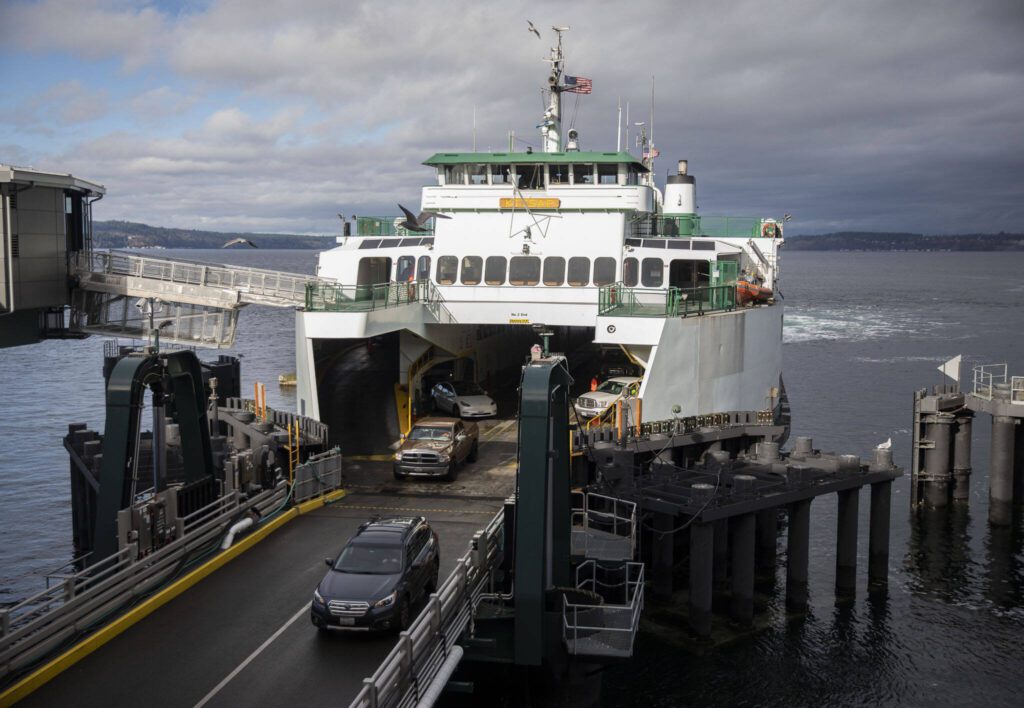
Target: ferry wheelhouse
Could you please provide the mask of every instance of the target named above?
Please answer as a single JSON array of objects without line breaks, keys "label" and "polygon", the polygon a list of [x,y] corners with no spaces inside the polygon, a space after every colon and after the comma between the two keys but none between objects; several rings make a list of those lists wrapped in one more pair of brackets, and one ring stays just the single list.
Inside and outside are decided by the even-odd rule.
[{"label": "ferry wheelhouse", "polygon": [[[468,361],[470,374],[480,381],[522,360],[536,337],[530,325],[542,324],[572,340],[620,348],[644,373],[639,393],[644,420],[652,421],[735,412],[771,412],[779,402],[781,379],[782,304],[771,296],[776,289],[783,223],[775,219],[701,216],[696,211],[696,182],[683,160],[661,191],[652,174],[653,146],[645,145],[642,159],[627,152],[580,151],[575,130],[563,144],[560,117],[563,90],[561,34],[551,56],[550,100],[541,126],[543,151],[439,153],[424,161],[435,173],[435,182],[422,189],[421,206],[427,217],[423,225],[398,217],[357,217],[354,234],[339,239],[341,245],[319,255],[318,275],[346,285],[311,285],[297,321],[297,379],[301,413],[321,417],[327,405],[317,384],[332,353],[351,343],[397,331],[399,353],[394,383],[415,400],[421,379],[435,361]],[[738,284],[755,284],[759,296],[737,301]]]}]

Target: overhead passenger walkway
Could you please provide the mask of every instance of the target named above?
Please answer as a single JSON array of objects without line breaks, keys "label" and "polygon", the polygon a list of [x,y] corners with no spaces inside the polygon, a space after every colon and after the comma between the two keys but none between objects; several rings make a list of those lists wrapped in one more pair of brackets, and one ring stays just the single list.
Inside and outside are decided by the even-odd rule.
[{"label": "overhead passenger walkway", "polygon": [[161,340],[190,345],[224,347],[233,344],[239,307],[250,304],[278,307],[303,307],[306,302],[307,285],[329,286],[333,281],[302,274],[137,255],[117,251],[79,253],[72,264],[72,274],[78,283],[72,294],[72,330],[81,333],[146,338],[151,328],[159,329]]}]

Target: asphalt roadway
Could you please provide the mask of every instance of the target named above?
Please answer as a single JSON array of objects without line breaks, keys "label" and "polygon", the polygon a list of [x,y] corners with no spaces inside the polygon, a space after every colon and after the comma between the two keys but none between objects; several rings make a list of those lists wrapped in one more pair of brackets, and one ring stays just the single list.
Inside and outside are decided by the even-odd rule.
[{"label": "asphalt roadway", "polygon": [[513,489],[515,472],[515,422],[498,420],[483,423],[479,462],[462,468],[458,481],[450,485],[429,481],[404,483],[393,481],[389,462],[376,459],[346,461],[347,496],[333,504],[295,519],[52,680],[18,705],[30,706],[201,706],[347,705],[394,645],[394,634],[336,633],[321,637],[309,620],[311,592],[325,573],[324,559],[335,555],[362,522],[378,514],[422,514],[438,529],[441,545],[441,576],[447,577],[475,531],[487,524]]}]

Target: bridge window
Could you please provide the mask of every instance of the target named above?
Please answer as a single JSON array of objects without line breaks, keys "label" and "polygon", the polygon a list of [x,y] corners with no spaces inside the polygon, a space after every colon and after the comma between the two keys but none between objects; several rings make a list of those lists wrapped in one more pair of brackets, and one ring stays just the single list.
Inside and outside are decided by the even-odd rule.
[{"label": "bridge window", "polygon": [[593,277],[595,285],[600,286],[607,285],[615,282],[616,263],[614,258],[608,257],[600,257],[595,259],[594,264],[594,272]]},{"label": "bridge window", "polygon": [[419,257],[418,261],[417,276],[417,280],[424,281],[429,280],[430,276],[431,257],[425,255]]},{"label": "bridge window", "polygon": [[485,185],[488,183],[487,166],[479,164],[470,164],[466,166],[468,177],[469,185]]},{"label": "bridge window", "polygon": [[564,164],[551,164],[549,167],[549,184],[569,184],[570,180],[569,175],[570,169],[570,165]]},{"label": "bridge window", "polygon": [[589,285],[590,277],[590,262],[589,258],[583,257],[574,257],[569,259],[568,281],[568,285],[577,287]]},{"label": "bridge window", "polygon": [[442,256],[438,259],[436,277],[437,284],[448,285],[454,284],[456,281],[458,266],[458,258],[455,256]]},{"label": "bridge window", "polygon": [[554,256],[545,258],[543,270],[543,281],[545,286],[559,286],[563,284],[565,279],[565,271],[566,263],[563,257]]},{"label": "bridge window", "polygon": [[618,164],[598,164],[598,184],[618,184]]},{"label": "bridge window", "polygon": [[663,283],[664,267],[662,259],[658,258],[644,258],[642,262],[641,276],[641,280],[644,287],[661,287]]},{"label": "bridge window", "polygon": [[500,286],[505,284],[507,260],[504,256],[490,256],[486,258],[485,269],[485,283],[488,285],[496,285]]},{"label": "bridge window", "polygon": [[491,180],[492,184],[511,184],[513,181],[511,173],[511,166],[507,164],[495,164],[491,166]]},{"label": "bridge window", "polygon": [[462,258],[461,277],[461,282],[465,285],[476,285],[481,282],[482,266],[483,265],[482,258],[478,256],[467,256]]},{"label": "bridge window", "polygon": [[624,258],[622,273],[623,284],[628,287],[635,287],[639,280],[639,263],[637,258],[634,257]]},{"label": "bridge window", "polygon": [[465,165],[459,164],[457,165],[445,166],[445,183],[449,185],[463,185],[466,181],[466,174]]},{"label": "bridge window", "polygon": [[639,175],[637,167],[634,165],[629,165],[628,168],[626,178],[626,185],[637,185],[639,182]]},{"label": "bridge window", "polygon": [[576,164],[572,166],[572,173],[573,183],[578,185],[583,184],[594,184],[593,165],[591,164]]},{"label": "bridge window", "polygon": [[509,273],[509,284],[516,286],[530,286],[537,285],[540,279],[541,262],[539,257],[533,256],[516,256],[511,258]]},{"label": "bridge window", "polygon": [[516,165],[516,172],[519,179],[519,185],[520,189],[529,190],[540,190],[545,188],[544,177],[545,165],[531,164],[533,165]]},{"label": "bridge window", "polygon": [[402,256],[397,259],[396,276],[396,281],[401,282],[413,281],[414,277],[416,258],[413,256]]}]

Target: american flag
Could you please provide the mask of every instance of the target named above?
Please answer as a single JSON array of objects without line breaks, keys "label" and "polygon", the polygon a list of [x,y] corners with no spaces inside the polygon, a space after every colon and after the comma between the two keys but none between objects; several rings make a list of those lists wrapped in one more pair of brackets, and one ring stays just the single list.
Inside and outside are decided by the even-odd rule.
[{"label": "american flag", "polygon": [[592,91],[592,82],[589,78],[570,76],[566,75],[564,78],[564,90],[569,93],[590,94]]}]

